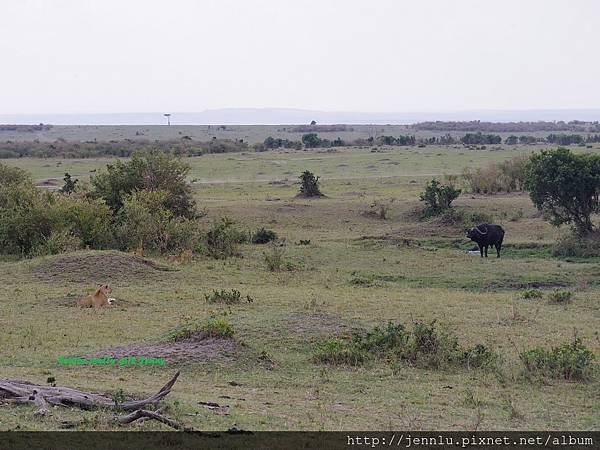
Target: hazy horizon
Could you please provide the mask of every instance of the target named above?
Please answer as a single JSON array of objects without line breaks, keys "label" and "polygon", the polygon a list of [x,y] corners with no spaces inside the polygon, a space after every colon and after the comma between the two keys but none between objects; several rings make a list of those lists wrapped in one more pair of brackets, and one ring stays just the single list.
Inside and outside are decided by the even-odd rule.
[{"label": "hazy horizon", "polygon": [[600,36],[595,17],[600,17],[600,3],[592,0],[460,1],[425,0],[417,2],[338,0],[310,0],[283,2],[273,0],[129,1],[30,0],[4,3],[0,7],[0,47],[3,57],[3,69],[0,73],[0,116],[24,114],[103,114],[202,111],[226,108],[291,108],[316,111],[361,112],[365,114],[498,110],[594,109],[600,107],[600,63],[595,56]]},{"label": "hazy horizon", "polygon": [[[382,124],[407,125],[419,122],[440,120],[445,121],[466,121],[477,120],[493,122],[506,122],[569,121],[573,120],[592,121],[600,121],[600,109],[559,109],[537,110],[482,110],[460,111],[418,112],[368,112],[346,111],[319,111],[290,108],[225,108],[193,112],[172,112],[170,119],[172,125],[274,125],[305,124],[315,120],[320,124]],[[162,112],[128,112],[130,113],[42,114],[0,114],[0,124],[37,124],[41,123],[57,125],[165,125],[167,121]]]}]

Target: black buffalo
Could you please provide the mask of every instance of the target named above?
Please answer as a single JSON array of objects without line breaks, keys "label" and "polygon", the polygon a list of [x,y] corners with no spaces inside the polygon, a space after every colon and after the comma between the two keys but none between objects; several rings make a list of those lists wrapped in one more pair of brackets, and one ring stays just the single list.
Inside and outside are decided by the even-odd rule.
[{"label": "black buffalo", "polygon": [[500,257],[500,252],[505,232],[501,226],[493,224],[484,223],[475,226],[475,227],[465,230],[465,235],[473,241],[477,243],[482,257],[483,257],[485,252],[485,257],[488,257],[488,246],[494,246],[497,251],[497,257]]}]

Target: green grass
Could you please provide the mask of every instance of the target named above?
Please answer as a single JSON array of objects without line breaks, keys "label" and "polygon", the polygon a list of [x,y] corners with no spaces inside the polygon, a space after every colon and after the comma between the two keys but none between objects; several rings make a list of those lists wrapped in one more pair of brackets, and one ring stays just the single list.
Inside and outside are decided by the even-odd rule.
[{"label": "green grass", "polygon": [[[216,218],[228,214],[250,231],[264,226],[288,241],[285,258],[294,264],[294,271],[269,272],[264,261],[264,245],[241,245],[243,257],[217,261],[200,256],[173,271],[130,277],[120,273],[112,291],[118,306],[101,310],[81,309],[70,306],[77,296],[85,294],[99,281],[90,277],[79,282],[45,281],[33,269],[39,261],[0,260],[0,349],[0,372],[5,377],[44,383],[53,376],[57,384],[95,391],[152,394],[179,369],[183,373],[165,402],[170,406],[168,415],[201,430],[224,430],[234,425],[248,430],[469,429],[481,414],[479,429],[599,429],[598,380],[534,382],[526,376],[518,353],[533,348],[552,348],[573,340],[573,330],[596,355],[600,354],[599,323],[600,266],[596,260],[571,262],[550,257],[547,250],[562,232],[543,222],[525,194],[482,196],[464,195],[456,201],[457,207],[490,212],[506,230],[505,251],[500,259],[474,257],[464,253],[472,244],[465,240],[461,227],[447,227],[434,221],[418,222],[414,217],[418,193],[430,176],[460,171],[465,164],[479,165],[509,157],[522,150],[483,151],[451,150],[443,157],[433,148],[417,149],[364,150],[343,150],[338,153],[290,152],[217,155],[190,159],[193,177],[206,182],[193,185],[200,205],[207,208],[206,227]],[[467,349],[481,343],[499,355],[503,373],[456,370],[434,370],[376,360],[361,367],[324,366],[313,361],[314,346],[333,336],[384,325],[389,321],[405,323],[444,321]],[[83,355],[113,347],[154,341],[188,324],[200,324],[224,314],[240,348],[234,357],[150,366],[60,366],[58,356]],[[34,407],[0,406],[0,430],[58,430],[61,420],[86,418],[80,429],[121,429],[110,420],[110,412],[55,409],[51,417],[33,419]],[[297,177],[304,168],[322,176],[322,189],[328,198],[315,200],[295,199]],[[78,160],[65,160],[57,169],[55,160],[10,160],[31,171],[38,180],[58,176]],[[577,290],[575,301],[564,305],[520,297],[524,288]],[[234,305],[206,303],[204,294],[223,289],[241,291],[255,300]],[[389,221],[372,218],[361,213],[376,199],[393,198]],[[230,404],[230,416],[221,416],[198,406],[198,400]],[[159,423],[147,420],[127,429],[163,429]],[[104,161],[89,160],[81,164],[80,174],[102,165]],[[353,276],[370,280],[360,287],[352,283]],[[521,209],[524,216],[515,221],[506,219]],[[290,183],[274,184],[264,181],[287,178]],[[385,158],[401,163],[395,166],[377,160]],[[310,238],[310,245],[294,244]]]}]

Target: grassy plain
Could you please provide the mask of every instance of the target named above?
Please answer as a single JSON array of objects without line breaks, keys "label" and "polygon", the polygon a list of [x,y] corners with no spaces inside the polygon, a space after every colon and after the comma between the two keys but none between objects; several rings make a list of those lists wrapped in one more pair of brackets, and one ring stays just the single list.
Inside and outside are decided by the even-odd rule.
[{"label": "grassy plain", "polygon": [[[243,257],[218,262],[198,255],[192,263],[159,273],[111,269],[111,263],[126,256],[112,252],[83,252],[29,260],[0,262],[0,370],[2,376],[44,383],[51,376],[61,385],[102,392],[153,393],[179,368],[183,373],[166,401],[169,416],[202,430],[223,430],[235,425],[248,430],[465,429],[600,429],[600,383],[557,380],[528,380],[523,376],[518,352],[529,348],[559,344],[572,339],[575,333],[600,356],[600,263],[596,261],[567,261],[549,257],[549,247],[564,230],[555,230],[542,219],[524,193],[484,196],[465,194],[456,201],[457,208],[487,212],[506,229],[504,256],[482,259],[464,253],[473,246],[464,240],[460,226],[450,226],[434,221],[420,222],[413,213],[419,206],[418,195],[427,179],[508,158],[530,150],[529,146],[480,150],[429,148],[342,149],[336,152],[275,151],[262,153],[210,155],[189,159],[198,203],[207,209],[206,224],[224,214],[237,220],[242,229],[271,228],[288,241],[284,257],[295,270],[269,273],[264,262],[265,246],[242,245]],[[497,351],[503,359],[501,373],[459,369],[440,371],[403,366],[397,371],[382,361],[355,368],[323,366],[311,361],[313,346],[324,338],[353,329],[383,324],[390,320],[410,324],[416,319],[445,321],[464,344],[484,343]],[[235,329],[236,349],[194,361],[181,361],[157,367],[60,366],[58,356],[87,355],[117,346],[156,342],[177,326],[223,313]],[[59,429],[61,420],[85,418],[79,429],[119,429],[108,412],[53,409],[51,417],[33,418],[34,407],[0,407],[0,429]],[[83,179],[108,160],[19,160],[2,161],[31,171],[36,180],[59,178],[67,171]],[[100,310],[81,310],[72,306],[71,300],[103,281],[113,282],[117,306]],[[317,200],[295,199],[297,176],[306,168],[322,176],[322,190],[328,197]],[[84,261],[91,255],[105,255],[110,280],[99,280],[93,269],[68,277],[59,270],[65,262]],[[546,293],[559,286],[576,292],[569,305],[555,305],[544,299],[523,300],[520,293],[527,286],[538,286]],[[254,298],[254,302],[231,306],[208,305],[203,298],[211,289],[233,289]],[[364,214],[375,199],[392,199],[389,219],[381,220]],[[228,415],[220,415],[199,405],[200,400],[229,405]],[[162,425],[148,420],[126,429],[162,429]],[[373,281],[366,287],[351,283],[358,276]],[[310,245],[296,245],[301,240],[310,240]],[[157,264],[169,264],[156,256]]]}]

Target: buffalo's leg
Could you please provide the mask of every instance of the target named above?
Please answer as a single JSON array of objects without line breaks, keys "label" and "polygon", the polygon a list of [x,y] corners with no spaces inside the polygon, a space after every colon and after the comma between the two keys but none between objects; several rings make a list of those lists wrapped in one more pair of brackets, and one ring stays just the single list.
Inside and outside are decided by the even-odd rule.
[{"label": "buffalo's leg", "polygon": [[486,245],[484,246],[485,254],[486,259],[488,256],[488,245]]},{"label": "buffalo's leg", "polygon": [[497,257],[499,258],[500,256],[501,244],[497,244],[495,245],[497,252]]},{"label": "buffalo's leg", "polygon": [[478,244],[481,256],[483,259],[484,253],[484,247],[480,244]]}]

